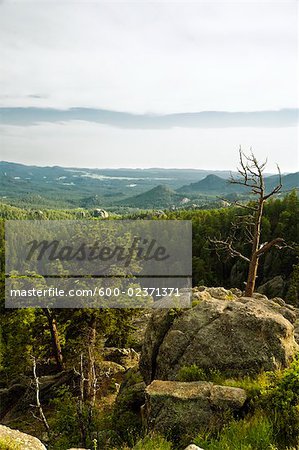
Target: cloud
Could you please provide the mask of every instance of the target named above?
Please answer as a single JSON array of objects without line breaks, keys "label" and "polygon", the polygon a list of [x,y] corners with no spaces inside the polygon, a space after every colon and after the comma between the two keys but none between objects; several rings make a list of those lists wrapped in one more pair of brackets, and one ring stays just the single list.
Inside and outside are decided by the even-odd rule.
[{"label": "cloud", "polygon": [[0,108],[0,123],[14,125],[25,125],[30,126],[45,122],[51,123],[75,121],[83,121],[108,125],[120,128],[139,129],[164,129],[177,127],[190,128],[220,128],[243,127],[261,127],[266,128],[289,127],[295,127],[298,123],[298,109],[285,109],[274,111],[238,112],[214,111],[208,111],[160,115],[156,114],[132,114],[132,113],[89,108],[72,108],[65,110],[61,110],[50,108],[38,108],[30,107],[28,108]]},{"label": "cloud", "polygon": [[56,164],[101,167],[106,166],[163,166],[219,168],[235,168],[234,159],[238,145],[250,148],[274,161],[286,160],[282,170],[293,170],[297,162],[298,142],[296,124],[298,116],[298,86],[297,1],[194,1],[152,2],[64,1],[41,1],[13,0],[0,3],[0,47],[1,59],[0,86],[1,158],[35,164]]},{"label": "cloud", "polygon": [[294,172],[298,166],[298,135],[296,127],[286,128],[224,128],[216,130],[211,128],[200,128],[142,129],[117,128],[90,122],[70,121],[62,123],[43,123],[33,126],[0,125],[1,143],[1,158],[4,160],[36,165],[57,165],[79,167],[165,167],[215,169],[224,169],[231,170],[238,165],[238,149],[240,144],[246,153],[251,146],[258,159],[262,161],[268,157],[267,170],[276,172],[275,162],[279,164],[282,172]]},{"label": "cloud", "polygon": [[[7,97],[0,100],[2,106],[29,106],[67,109],[74,106],[140,113],[150,112],[163,113],[210,110],[237,111],[275,110],[285,107],[296,107],[298,70],[296,1],[276,3],[249,2],[240,4],[236,2],[170,2],[161,4],[130,2],[120,4],[113,2],[5,2],[0,7],[0,45],[1,59],[0,90]],[[28,97],[41,93],[45,96],[41,98]]]}]

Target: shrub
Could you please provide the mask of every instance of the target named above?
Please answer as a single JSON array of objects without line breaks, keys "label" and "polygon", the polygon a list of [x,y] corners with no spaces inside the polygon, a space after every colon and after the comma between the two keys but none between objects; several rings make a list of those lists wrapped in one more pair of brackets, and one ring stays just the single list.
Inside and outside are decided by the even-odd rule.
[{"label": "shrub", "polygon": [[209,381],[213,382],[217,384],[223,384],[224,378],[218,370],[214,369],[205,370],[199,367],[195,364],[189,366],[185,366],[180,369],[177,376],[177,381],[187,382],[198,381]]},{"label": "shrub", "polygon": [[51,444],[49,447],[56,450],[63,450],[70,447],[82,446],[83,434],[83,430],[84,430],[86,442],[86,446],[92,448],[93,442],[93,434],[97,431],[99,423],[99,412],[97,408],[92,406],[87,402],[83,403],[79,415],[79,405],[78,398],[74,396],[68,386],[61,386],[57,391],[57,395],[50,403],[55,409],[55,414],[49,419],[49,423],[51,432],[50,437]]},{"label": "shrub", "polygon": [[254,377],[247,376],[239,379],[227,379],[222,383],[225,385],[244,389],[246,391],[248,402],[250,409],[254,409],[259,403],[263,391],[268,388],[270,384],[269,381],[269,373],[263,372],[258,375]]},{"label": "shrub", "polygon": [[133,448],[133,450],[170,450],[173,448],[172,447],[171,443],[161,436],[157,435],[148,435],[137,443]]},{"label": "shrub", "polygon": [[238,421],[233,421],[221,431],[217,437],[213,438],[198,436],[194,441],[195,445],[201,446],[206,450],[276,450],[276,448],[273,444],[274,440],[273,426],[270,420],[260,413],[248,418]]},{"label": "shrub", "polygon": [[76,398],[71,393],[68,387],[64,386],[57,390],[57,397],[53,399],[50,403],[55,409],[55,415],[49,419],[49,423],[52,437],[51,441],[56,444],[49,447],[57,450],[62,450],[68,446],[77,446],[80,442],[80,435],[77,416],[77,411]]},{"label": "shrub", "polygon": [[270,382],[269,387],[263,391],[262,404],[263,408],[267,411],[274,425],[277,435],[277,440],[281,446],[294,445],[298,444],[299,432],[299,360],[295,359],[290,366],[290,367],[279,372],[271,373],[268,375]]}]

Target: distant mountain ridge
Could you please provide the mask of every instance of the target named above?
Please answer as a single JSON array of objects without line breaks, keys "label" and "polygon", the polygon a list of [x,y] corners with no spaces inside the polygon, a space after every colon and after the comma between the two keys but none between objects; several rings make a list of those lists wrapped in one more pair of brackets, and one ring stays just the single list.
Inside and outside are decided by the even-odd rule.
[{"label": "distant mountain ridge", "polygon": [[[21,164],[2,161],[0,165],[0,201],[17,206],[24,206],[54,208],[103,208],[125,208],[129,207],[145,209],[157,208],[184,207],[202,206],[221,197],[232,198],[237,195],[248,196],[248,190],[242,186],[229,184],[227,180],[230,176],[230,171],[220,171],[193,169],[163,169],[159,168],[143,169],[104,169],[68,168],[57,166],[50,167],[28,166]],[[299,172],[282,176],[283,187],[282,191],[288,191],[299,186]],[[278,179],[278,175],[270,175],[265,178],[267,189],[276,186]]]},{"label": "distant mountain ridge", "polygon": [[211,193],[228,192],[226,191],[234,192],[242,190],[245,190],[236,185],[231,185],[228,181],[228,179],[224,179],[214,174],[210,174],[203,179],[199,181],[194,183],[190,183],[189,185],[185,185],[178,189],[177,192],[186,194],[191,193]]},{"label": "distant mountain ridge", "polygon": [[[178,189],[177,192],[187,194],[193,194],[197,193],[201,194],[214,193],[243,193],[248,192],[248,188],[244,186],[236,184],[230,183],[228,179],[224,179],[214,174],[210,174],[203,179],[197,182],[185,185]],[[282,186],[283,184],[283,190],[288,190],[296,188],[299,188],[299,172],[285,175],[281,175]],[[270,190],[274,188],[279,182],[279,175],[274,175],[265,177],[265,182],[266,190]]]}]

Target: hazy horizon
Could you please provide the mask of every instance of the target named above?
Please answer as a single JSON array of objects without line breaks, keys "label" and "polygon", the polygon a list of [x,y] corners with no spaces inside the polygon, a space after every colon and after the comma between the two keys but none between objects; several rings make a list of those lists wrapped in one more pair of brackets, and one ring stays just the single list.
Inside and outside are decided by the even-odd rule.
[{"label": "hazy horizon", "polygon": [[[42,168],[51,167],[59,167],[65,169],[100,170],[125,170],[132,171],[139,170],[141,171],[146,170],[150,170],[181,171],[189,171],[216,172],[237,172],[237,168],[225,169],[217,169],[211,168],[203,169],[199,167],[196,168],[192,167],[171,167],[173,166],[165,167],[154,166],[150,167],[129,167],[131,166],[123,167],[109,167],[77,166],[50,165],[27,164],[16,161],[0,160],[0,164],[2,163],[15,164],[20,164],[28,167],[33,166]],[[274,175],[278,173],[277,170],[272,172],[267,170],[264,173],[265,176]],[[283,175],[291,173],[295,173],[299,172],[299,169],[287,172],[281,172]]]}]

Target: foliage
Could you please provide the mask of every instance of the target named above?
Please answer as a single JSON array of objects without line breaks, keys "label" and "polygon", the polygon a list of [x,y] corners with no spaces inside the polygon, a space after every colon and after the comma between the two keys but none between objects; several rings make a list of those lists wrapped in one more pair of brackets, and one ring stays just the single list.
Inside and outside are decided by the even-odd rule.
[{"label": "foliage", "polygon": [[223,384],[225,378],[223,374],[219,371],[215,369],[205,370],[199,367],[195,364],[189,366],[183,366],[179,371],[177,376],[177,380],[185,382],[200,381],[209,381],[213,382],[217,384]]},{"label": "foliage", "polygon": [[261,403],[264,409],[273,422],[277,437],[278,442],[282,445],[297,445],[299,438],[299,360],[297,357],[288,368],[282,371],[275,372],[268,375],[269,379],[269,386],[263,391],[263,395]]},{"label": "foliage", "polygon": [[[183,367],[178,375],[178,381],[209,381],[244,388],[251,400],[250,415],[258,406],[265,412],[259,416],[256,414],[241,421],[231,423],[217,437],[211,436],[199,441],[205,450],[233,450],[276,449],[269,445],[277,440],[282,445],[295,442],[299,434],[299,364],[297,360],[290,368],[271,376],[263,374],[255,379],[229,380],[217,371],[204,371],[196,366]],[[3,383],[25,374],[31,375],[31,357],[33,353],[40,362],[40,374],[52,373],[53,367],[49,361],[53,361],[50,331],[45,315],[38,309],[9,310],[4,308],[4,270],[0,282],[1,295],[0,336],[0,369]],[[240,208],[223,208],[214,210],[172,211],[167,213],[168,219],[191,220],[193,225],[193,284],[243,288],[246,270],[245,264],[235,260],[221,261],[209,243],[209,237],[229,234],[232,222],[240,216]],[[56,321],[63,354],[67,369],[77,366],[79,355],[87,351],[90,325],[94,320],[96,332],[95,352],[105,344],[124,347],[131,345],[132,322],[139,310],[126,310],[58,309],[52,311]],[[104,449],[121,448],[126,444],[135,449],[171,449],[171,444],[157,436],[149,436],[140,441],[141,423],[129,410],[117,418],[109,412],[94,415],[88,445],[92,448],[92,432],[97,436],[98,448]],[[268,241],[280,235],[289,243],[298,242],[298,228],[299,202],[296,194],[292,193],[283,198],[265,203],[262,240]],[[52,450],[58,450],[80,445],[80,435],[77,418],[77,396],[67,388],[57,393],[50,407],[56,411],[50,419],[53,435]],[[258,277],[259,285],[279,274],[287,281],[287,300],[298,307],[298,261],[296,252],[290,248],[279,252],[274,249],[260,266]],[[4,219],[36,219],[36,211],[27,205],[22,209],[0,203],[0,265],[4,268]],[[42,210],[42,219],[47,220],[78,218],[78,210]],[[242,253],[251,252],[244,242],[242,227],[238,236],[238,246]],[[180,314],[176,309],[170,312],[170,315]],[[137,381],[141,381],[138,374],[133,374]],[[226,447],[231,440],[231,447]]]},{"label": "foliage", "polygon": [[[76,396],[74,396],[69,387],[63,386],[57,391],[57,395],[51,402],[51,404],[54,409],[55,413],[49,421],[51,433],[50,437],[51,443],[49,448],[55,450],[63,450],[68,447],[73,446],[78,446],[82,445],[82,437],[80,431],[80,420],[78,414],[78,400]],[[96,408],[90,409],[87,404],[83,406],[83,417],[84,425],[88,428],[87,445],[91,447],[93,444],[93,435],[97,430],[99,423],[99,413]]]},{"label": "foliage", "polygon": [[50,440],[54,443],[49,447],[57,450],[61,450],[69,446],[75,446],[80,444],[80,436],[77,418],[77,408],[76,399],[72,394],[67,387],[62,387],[57,392],[57,396],[53,399],[51,403],[55,410],[54,416],[49,421],[52,436]]},{"label": "foliage", "polygon": [[247,376],[239,379],[228,379],[224,380],[223,384],[228,386],[240,388],[246,391],[248,401],[248,405],[251,410],[254,410],[259,403],[262,396],[263,391],[269,387],[269,376],[267,372],[262,372],[254,377]]},{"label": "foliage", "polygon": [[173,448],[170,442],[169,442],[164,438],[162,436],[156,435],[148,435],[148,436],[137,442],[137,443],[133,448],[133,450],[170,450]]},{"label": "foliage", "polygon": [[[246,256],[250,255],[251,247],[245,240],[245,227],[242,223],[242,217],[247,214],[240,208],[232,207],[209,210],[187,211],[174,211],[167,214],[169,219],[191,220],[193,232],[193,285],[220,286],[228,288],[232,286],[243,290],[246,277],[247,263],[234,258],[224,260],[219,257],[215,249],[209,242],[209,238],[219,238],[226,239],[231,231],[231,224],[236,223],[240,226],[236,237],[237,249]],[[299,205],[299,200],[295,190],[284,197],[267,201],[264,206],[261,242],[268,242],[278,237],[282,237],[291,247],[299,243],[298,227]],[[272,249],[263,259],[263,263],[259,265],[257,283],[260,285],[280,274],[286,281],[290,277],[294,266],[297,262],[297,249],[287,248],[282,250]]]},{"label": "foliage", "polygon": [[[293,271],[291,275],[290,280],[288,291],[286,297],[287,302],[297,307],[299,306],[299,264],[297,264],[293,266]],[[299,246],[298,248],[298,255],[299,253]]]},{"label": "foliage", "polygon": [[277,450],[273,443],[274,441],[274,432],[272,423],[267,417],[260,413],[258,413],[252,417],[237,421],[233,421],[220,432],[218,436],[209,438],[209,436],[204,437],[200,435],[194,440],[195,444],[207,450]]},{"label": "foliage", "polygon": [[3,371],[7,376],[12,377],[19,375],[21,373],[28,373],[31,369],[31,361],[30,357],[33,353],[33,349],[35,341],[34,335],[36,320],[36,315],[34,309],[22,309],[13,311],[2,316],[1,323],[6,326],[1,327],[2,339],[2,350],[5,356],[5,361],[3,361]]}]

